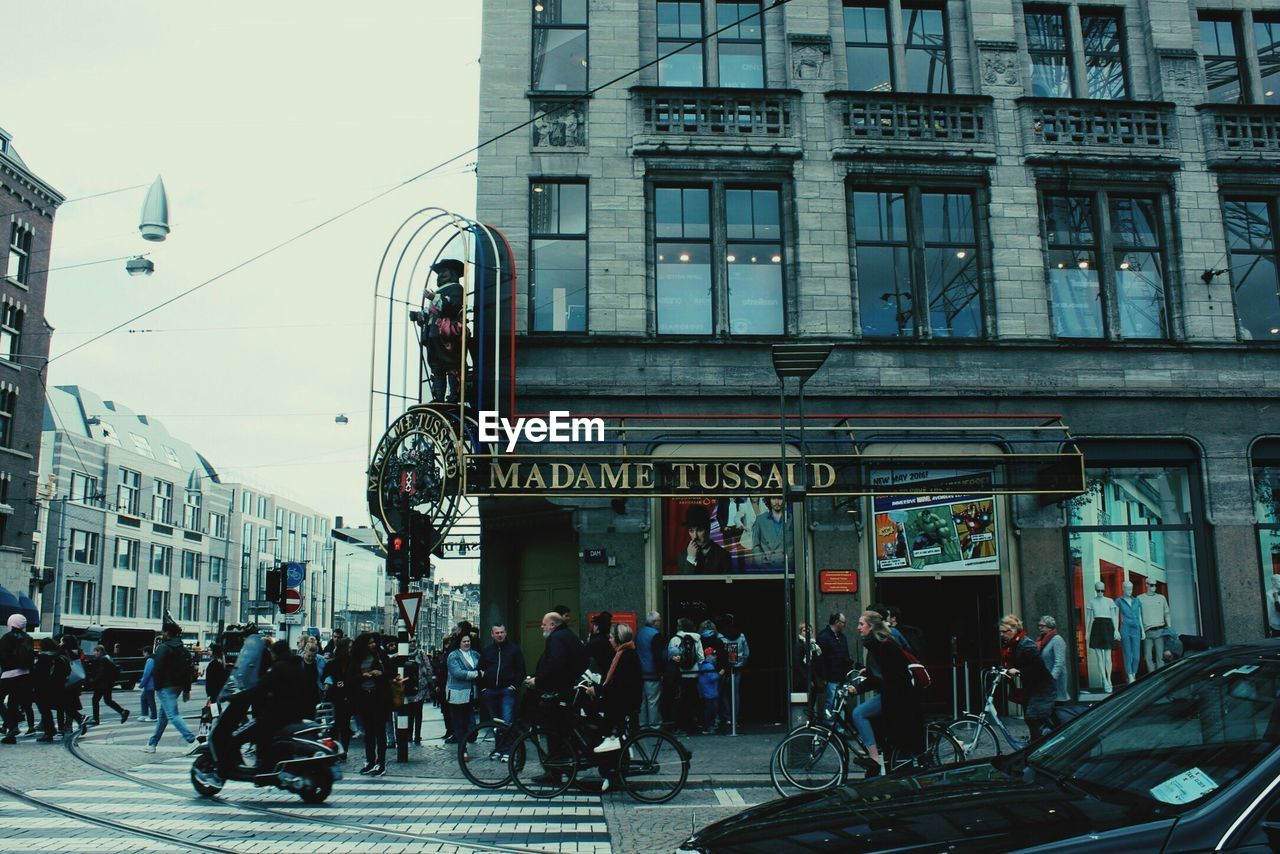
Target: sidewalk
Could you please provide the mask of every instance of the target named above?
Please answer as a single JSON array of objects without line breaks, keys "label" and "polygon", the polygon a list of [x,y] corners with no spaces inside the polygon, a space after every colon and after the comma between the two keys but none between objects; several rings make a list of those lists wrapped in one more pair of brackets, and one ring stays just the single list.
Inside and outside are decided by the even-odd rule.
[{"label": "sidewalk", "polygon": [[[688,786],[769,785],[768,766],[773,751],[785,733],[782,724],[753,728],[751,733],[734,736],[676,736],[692,755]],[[410,745],[409,764],[403,766],[394,761],[394,750],[388,749],[388,775],[456,779],[462,777],[457,765],[457,745],[444,745],[442,741],[444,727],[438,711],[430,707],[424,711],[423,745]],[[352,742],[351,757],[363,760],[363,749],[359,740]]]}]

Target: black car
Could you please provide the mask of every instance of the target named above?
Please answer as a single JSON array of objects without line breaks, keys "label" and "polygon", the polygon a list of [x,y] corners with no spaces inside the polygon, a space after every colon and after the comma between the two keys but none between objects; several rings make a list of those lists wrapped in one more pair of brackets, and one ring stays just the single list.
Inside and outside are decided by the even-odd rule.
[{"label": "black car", "polygon": [[1048,738],[1017,754],[917,773],[891,776],[764,804],[698,831],[678,849],[683,853],[819,851],[1059,851],[1121,852],[1280,851],[1280,640],[1212,650],[1178,661],[1103,702]]}]

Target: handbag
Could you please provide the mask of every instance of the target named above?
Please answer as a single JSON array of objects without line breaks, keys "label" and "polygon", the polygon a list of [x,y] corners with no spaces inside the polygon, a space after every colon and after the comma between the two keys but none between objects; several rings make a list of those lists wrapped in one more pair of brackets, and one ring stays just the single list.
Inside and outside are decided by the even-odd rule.
[{"label": "handbag", "polygon": [[70,670],[63,687],[67,689],[80,688],[87,679],[84,663],[79,658],[70,663]]}]

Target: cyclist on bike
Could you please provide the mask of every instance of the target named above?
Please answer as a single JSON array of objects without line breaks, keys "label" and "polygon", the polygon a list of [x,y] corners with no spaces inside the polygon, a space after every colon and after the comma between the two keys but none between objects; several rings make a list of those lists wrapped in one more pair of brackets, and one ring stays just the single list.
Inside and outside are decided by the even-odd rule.
[{"label": "cyclist on bike", "polygon": [[912,755],[918,755],[925,750],[925,729],[918,696],[908,669],[908,662],[902,650],[893,638],[881,614],[874,611],[863,611],[856,626],[866,653],[866,680],[856,689],[859,693],[874,689],[878,694],[861,702],[852,711],[853,722],[871,760],[877,764],[877,769],[868,769],[868,776],[884,772],[884,760],[878,747],[872,721],[882,716],[888,724],[887,737],[897,748]]},{"label": "cyclist on bike", "polygon": [[[544,650],[537,664],[534,676],[526,678],[526,686],[535,689],[536,714],[541,725],[551,732],[564,733],[570,729],[572,712],[564,703],[572,693],[575,684],[587,667],[587,658],[584,646],[569,627],[564,617],[553,611],[544,615],[541,626],[545,642]],[[554,775],[549,773],[541,776],[548,779]]]},{"label": "cyclist on bike", "polygon": [[999,630],[1003,644],[1001,655],[1008,678],[1022,677],[1022,690],[1011,693],[1010,698],[1024,706],[1024,719],[1028,727],[1031,740],[1035,740],[1041,734],[1053,711],[1056,698],[1056,687],[1052,676],[1044,663],[1036,644],[1027,634],[1019,617],[1010,613],[999,621]]}]

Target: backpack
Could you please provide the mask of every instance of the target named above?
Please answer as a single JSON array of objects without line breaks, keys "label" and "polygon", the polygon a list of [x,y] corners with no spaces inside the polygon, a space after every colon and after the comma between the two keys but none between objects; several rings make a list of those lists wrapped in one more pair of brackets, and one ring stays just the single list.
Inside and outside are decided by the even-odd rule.
[{"label": "backpack", "polygon": [[59,678],[58,671],[59,656],[51,654],[38,656],[30,671],[33,682],[36,688],[42,690],[50,686],[61,688],[65,680],[65,675]]},{"label": "backpack", "polygon": [[681,658],[680,669],[688,671],[696,670],[698,665],[697,646],[697,641],[688,634],[682,633],[678,635],[680,640],[679,653]]},{"label": "backpack", "polygon": [[912,680],[913,686],[918,690],[923,690],[929,688],[932,680],[927,670],[921,662],[917,659],[915,655],[906,649],[902,649],[903,654],[907,661],[908,672]]},{"label": "backpack", "polygon": [[36,659],[33,642],[30,636],[24,632],[11,632],[13,644],[5,661],[0,662],[0,670],[30,670],[35,663]]},{"label": "backpack", "polygon": [[721,635],[720,637],[724,645],[727,662],[727,666],[733,670],[745,664],[747,656],[743,649],[745,642],[745,635],[740,633],[736,639],[731,640]]},{"label": "backpack", "polygon": [[190,686],[193,663],[191,654],[183,644],[176,647],[169,647],[164,659],[165,676],[164,680],[166,687],[183,687]]}]

